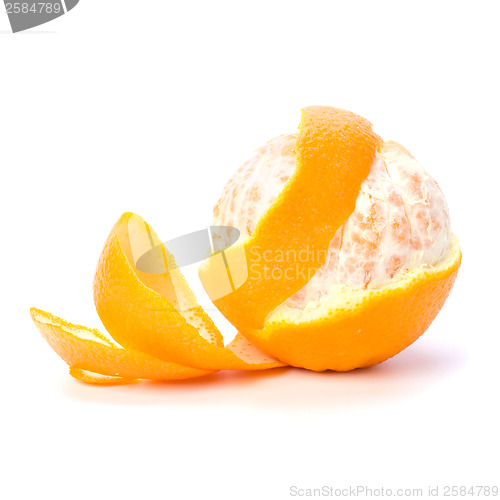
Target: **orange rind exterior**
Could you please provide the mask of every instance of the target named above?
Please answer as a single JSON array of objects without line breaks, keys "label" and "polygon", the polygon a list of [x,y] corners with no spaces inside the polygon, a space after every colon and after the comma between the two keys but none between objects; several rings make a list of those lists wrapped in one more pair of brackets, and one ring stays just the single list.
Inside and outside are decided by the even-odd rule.
[{"label": "orange rind exterior", "polygon": [[436,269],[423,269],[410,273],[398,282],[379,289],[346,292],[330,305],[325,304],[323,315],[313,314],[311,319],[307,321],[305,313],[299,321],[279,314],[270,317],[262,330],[245,329],[244,334],[256,345],[290,365],[318,371],[330,370],[347,371],[380,363],[395,355],[410,345],[422,335],[440,311],[454,284],[461,261],[461,253],[457,242],[445,264]]},{"label": "orange rind exterior", "polygon": [[72,377],[81,382],[88,384],[107,386],[122,385],[128,385],[133,384],[139,382],[139,379],[119,377],[113,376],[102,375],[98,373],[92,372],[72,366],[70,366],[69,372]]},{"label": "orange rind exterior", "polygon": [[[272,205],[258,223],[250,238],[238,245],[244,245],[245,253],[241,253],[237,244],[226,251],[226,257],[235,268],[244,266],[245,262],[237,262],[243,258],[248,262],[253,262],[251,270],[245,283],[233,292],[213,301],[216,306],[232,324],[240,330],[248,328],[262,328],[267,314],[305,285],[316,271],[324,264],[328,247],[335,233],[354,209],[361,184],[369,173],[376,149],[381,142],[381,138],[372,131],[370,122],[350,112],[325,106],[311,106],[303,110],[296,147],[297,163],[296,170]],[[213,260],[208,260],[200,266],[200,278],[208,294],[219,287],[220,273]],[[292,261],[296,268],[293,278],[281,279],[266,279],[268,269],[276,275],[284,275],[291,264],[290,255],[302,255],[305,251],[308,258]]]},{"label": "orange rind exterior", "polygon": [[[74,378],[87,383],[106,385],[132,383],[138,379],[175,380],[202,376],[222,369],[245,370],[259,370],[284,366],[281,362],[261,351],[239,333],[226,348],[222,336],[211,319],[197,303],[194,295],[175,263],[173,257],[160,242],[151,227],[138,215],[127,213],[121,217],[112,230],[103,249],[94,280],[94,299],[99,316],[116,344],[97,330],[69,323],[49,313],[33,308],[30,314],[43,337],[70,367],[70,373]],[[147,250],[148,246],[160,246],[165,273],[147,273],[139,271],[134,264],[134,248],[140,252]]]},{"label": "orange rind exterior", "polygon": [[[142,352],[130,349],[125,349],[115,344],[99,331],[68,322],[47,312],[32,308],[31,313],[32,318],[43,337],[57,354],[74,370],[83,370],[110,377],[119,377],[131,381],[135,379],[146,379],[163,380],[182,379],[201,376],[211,372],[188,367],[166,362]],[[72,376],[80,372],[72,371]],[[86,381],[83,376],[79,376],[80,379]]]},{"label": "orange rind exterior", "polygon": [[[251,370],[283,366],[280,362],[262,353],[249,360],[243,353],[244,340],[237,340],[225,348],[222,336],[211,319],[198,304],[179,269],[174,266],[173,258],[167,251],[151,228],[137,214],[125,213],[112,230],[99,260],[94,281],[94,300],[98,314],[110,335],[122,346],[144,352],[162,359],[206,370],[236,369]],[[142,240],[161,247],[163,251],[165,273],[143,273],[134,266],[133,246]]]}]

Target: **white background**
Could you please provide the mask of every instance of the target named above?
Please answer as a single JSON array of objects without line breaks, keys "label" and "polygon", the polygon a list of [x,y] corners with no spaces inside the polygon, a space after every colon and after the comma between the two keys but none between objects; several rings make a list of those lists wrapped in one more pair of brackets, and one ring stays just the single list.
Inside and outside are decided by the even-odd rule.
[{"label": "white background", "polygon": [[[274,1],[263,2],[83,0],[67,16],[23,34],[11,35],[6,14],[0,12],[0,145],[2,229],[2,457],[0,491],[5,499],[34,498],[286,499],[293,485],[303,488],[358,485],[387,488],[499,484],[499,358],[498,289],[500,142],[498,50],[500,46],[498,2]],[[438,318],[421,340],[394,359],[372,369],[340,374],[283,369],[261,373],[223,373],[190,382],[104,388],[82,385],[69,377],[66,365],[47,346],[28,317],[32,305],[85,325],[101,327],[93,306],[91,284],[100,249],[112,225],[124,211],[134,211],[149,221],[164,240],[204,227],[226,179],[254,150],[275,135],[296,129],[301,106],[323,104],[349,109],[371,119],[378,134],[403,143],[439,182],[449,202],[454,230],[461,238],[464,260],[455,288]],[[224,325],[225,336],[235,333]]]}]

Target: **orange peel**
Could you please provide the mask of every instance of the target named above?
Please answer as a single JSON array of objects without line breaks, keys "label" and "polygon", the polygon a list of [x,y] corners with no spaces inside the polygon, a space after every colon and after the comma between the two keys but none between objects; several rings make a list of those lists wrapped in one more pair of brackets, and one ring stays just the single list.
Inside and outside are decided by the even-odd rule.
[{"label": "orange peel", "polygon": [[[222,336],[211,319],[199,305],[170,253],[165,248],[149,225],[138,215],[126,213],[116,223],[107,240],[99,260],[94,281],[94,295],[96,307],[102,321],[116,344],[97,330],[70,323],[49,313],[33,308],[30,315],[43,337],[70,367],[70,375],[83,382],[104,385],[131,383],[138,379],[175,380],[202,376],[222,369],[259,370],[284,366],[281,362],[264,353],[239,334],[225,348]],[[133,252],[143,252],[156,247],[160,249],[159,254],[164,273],[146,273],[135,268]]]},{"label": "orange peel", "polygon": [[420,337],[438,314],[453,287],[461,261],[461,254],[456,240],[448,258],[441,266],[432,270],[422,268],[409,273],[398,282],[375,290],[346,291],[323,305],[320,311],[298,313],[291,315],[277,311],[267,319],[265,327],[259,331],[245,329],[244,334],[256,345],[290,365],[307,368],[316,371],[332,370],[347,371],[380,363],[400,352]]},{"label": "orange peel", "polygon": [[126,385],[133,384],[139,382],[139,379],[111,376],[103,375],[98,373],[92,372],[79,368],[75,366],[70,366],[69,371],[70,375],[77,380],[78,380],[87,384],[100,385],[106,386],[121,385]]},{"label": "orange peel", "polygon": [[[233,292],[213,301],[216,306],[233,325],[242,330],[248,327],[261,328],[268,313],[294,293],[301,289],[324,263],[328,246],[335,233],[354,209],[361,183],[368,175],[376,148],[381,140],[371,129],[371,124],[365,119],[348,111],[322,106],[313,106],[303,109],[296,149],[296,169],[284,188],[260,220],[251,236],[244,242],[229,248],[225,253],[234,268],[243,268],[245,264],[241,259],[254,262],[252,271],[243,285]],[[200,278],[209,296],[219,287],[220,273],[215,260],[207,260],[200,267]],[[266,268],[278,275],[284,275],[291,264],[288,256],[298,255],[306,251],[308,258],[292,264],[297,268],[293,278],[281,279],[266,279]],[[245,250],[242,258],[241,245]]]},{"label": "orange peel", "polygon": [[72,368],[71,374],[84,381],[89,381],[91,376],[83,377],[84,371],[104,376],[124,378],[129,381],[136,379],[147,379],[164,380],[189,378],[205,375],[211,372],[183,366],[173,363],[166,362],[144,353],[130,349],[125,349],[111,341],[98,330],[75,324],[70,323],[47,312],[32,308],[31,317],[43,337],[57,354]]},{"label": "orange peel", "polygon": [[[206,370],[234,369],[255,370],[283,366],[279,361],[265,354],[254,350],[250,356],[244,339],[240,335],[226,348],[223,342],[223,337],[211,319],[197,303],[194,295],[172,257],[149,225],[138,215],[127,213],[121,217],[112,230],[99,260],[94,281],[94,300],[98,314],[110,335],[122,346],[148,353],[162,359]],[[133,257],[155,248],[162,249],[158,254],[158,267],[164,273],[146,273],[136,268]]]}]

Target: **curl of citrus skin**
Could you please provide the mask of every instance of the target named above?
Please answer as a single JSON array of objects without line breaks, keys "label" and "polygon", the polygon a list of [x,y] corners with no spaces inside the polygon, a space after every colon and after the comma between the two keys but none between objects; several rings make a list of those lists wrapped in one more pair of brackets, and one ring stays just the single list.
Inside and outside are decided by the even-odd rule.
[{"label": "curl of citrus skin", "polygon": [[139,379],[128,378],[102,375],[98,373],[92,372],[73,366],[71,366],[69,372],[72,377],[78,380],[87,384],[107,386],[120,385],[126,385],[133,384],[139,382]]},{"label": "curl of citrus skin", "polygon": [[243,329],[243,334],[256,345],[290,365],[317,371],[331,370],[344,371],[375,365],[392,357],[410,345],[422,335],[440,311],[454,284],[461,261],[461,252],[456,241],[449,257],[441,266],[432,269],[421,268],[407,275],[396,283],[374,290],[353,290],[340,297],[330,306],[325,304],[322,315],[317,314],[309,320],[305,317],[296,322],[279,314],[271,315],[262,330]]},{"label": "curl of citrus skin", "polygon": [[[226,318],[241,331],[250,328],[259,329],[263,327],[266,316],[277,306],[304,286],[315,272],[324,264],[330,242],[338,228],[342,225],[354,209],[361,184],[369,173],[376,149],[382,140],[371,130],[371,124],[366,120],[350,112],[330,107],[312,106],[302,110],[302,115],[296,147],[297,166],[292,176],[266,213],[258,222],[251,236],[240,244],[244,247],[246,259],[250,266],[248,278],[244,284],[229,294],[213,302]],[[199,269],[200,278],[209,296],[212,289],[216,289],[220,276],[210,261],[206,261]],[[225,250],[228,260],[234,259],[233,266],[242,266],[240,250],[237,245]],[[267,279],[270,270],[275,275],[285,276],[291,265],[295,267],[294,276],[288,279]],[[306,252],[308,258],[298,261],[292,256]]]},{"label": "curl of citrus skin", "polygon": [[[244,370],[259,370],[283,366],[281,362],[251,346],[245,338],[239,334],[232,343],[224,348],[223,338],[211,319],[198,304],[179,269],[172,266],[173,258],[161,243],[151,227],[135,214],[125,213],[111,231],[99,260],[94,281],[94,300],[98,314],[110,335],[122,346],[149,354],[163,360],[203,370],[239,369]],[[141,239],[151,239],[163,252],[165,273],[143,273],[135,267],[133,249]]]},{"label": "curl of citrus skin", "polygon": [[176,380],[202,376],[213,372],[193,368],[163,361],[147,354],[115,345],[98,330],[70,323],[58,317],[46,312],[34,308],[30,310],[33,321],[44,338],[52,348],[71,368],[70,374],[86,383],[97,383],[101,384],[109,377],[117,378],[113,383],[130,383],[138,379],[167,380]]}]

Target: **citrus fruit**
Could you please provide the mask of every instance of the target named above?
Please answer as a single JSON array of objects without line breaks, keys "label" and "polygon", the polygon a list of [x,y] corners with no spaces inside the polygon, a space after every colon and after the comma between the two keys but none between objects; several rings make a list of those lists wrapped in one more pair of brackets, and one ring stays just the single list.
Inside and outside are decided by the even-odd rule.
[{"label": "citrus fruit", "polygon": [[[221,230],[212,234],[212,253],[207,254],[198,274],[212,301],[240,333],[225,347],[222,335],[197,300],[172,256],[152,229],[140,216],[126,212],[112,228],[98,263],[93,286],[96,309],[111,338],[94,329],[69,323],[51,314],[32,308],[31,316],[45,340],[70,365],[70,374],[82,382],[105,385],[132,383],[140,379],[171,380],[202,376],[220,370],[260,370],[288,364],[318,371],[329,369],[343,371],[376,364],[394,355],[414,342],[428,327],[442,307],[454,283],[461,260],[460,246],[451,230],[448,206],[438,185],[404,147],[394,142],[383,142],[366,119],[337,108],[314,106],[303,109],[298,133],[279,136],[260,149],[231,178],[214,209],[214,224]],[[224,245],[225,231],[232,244],[236,226],[241,236],[230,246]]]},{"label": "citrus fruit", "polygon": [[[342,371],[378,363],[396,354],[416,340],[428,327],[441,308],[454,282],[461,259],[459,244],[451,231],[448,207],[440,188],[406,149],[393,141],[383,142],[364,119],[334,108],[312,107],[304,109],[298,134],[281,135],[257,151],[230,179],[214,209],[214,225],[235,225],[242,233],[249,274],[245,285],[231,294],[213,302],[237,328],[257,346],[286,363],[319,371],[330,369]],[[208,293],[216,277],[208,260],[200,269],[200,276]]]}]

